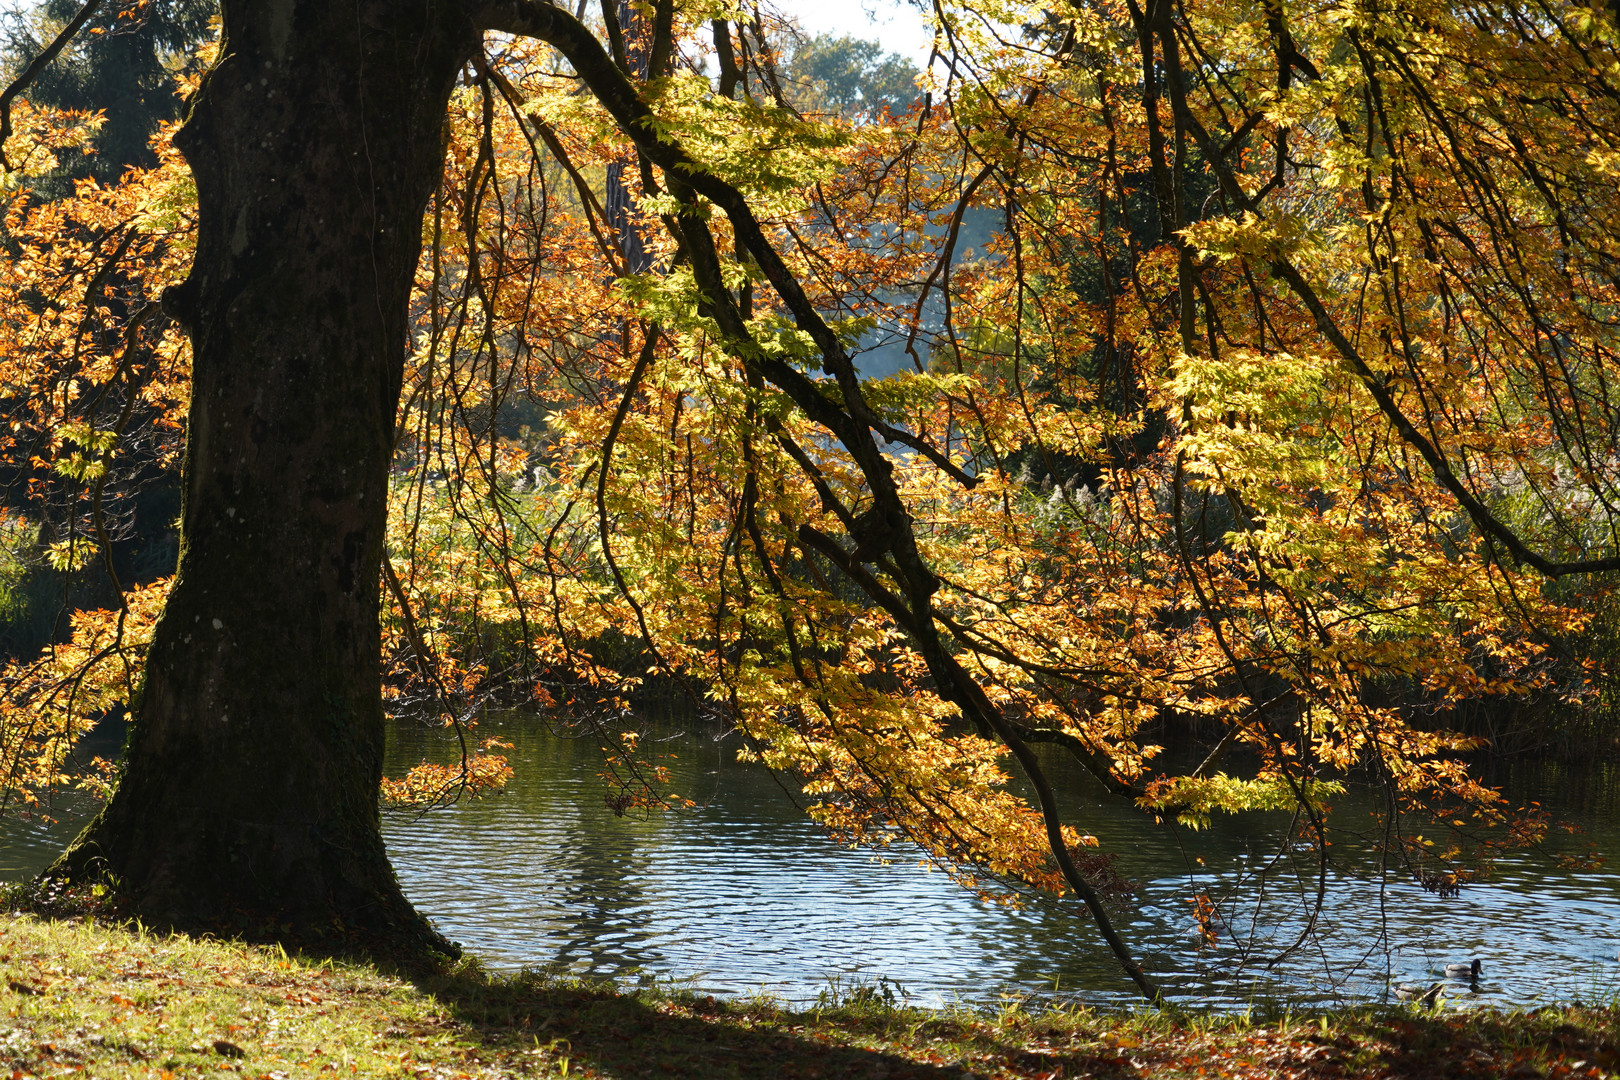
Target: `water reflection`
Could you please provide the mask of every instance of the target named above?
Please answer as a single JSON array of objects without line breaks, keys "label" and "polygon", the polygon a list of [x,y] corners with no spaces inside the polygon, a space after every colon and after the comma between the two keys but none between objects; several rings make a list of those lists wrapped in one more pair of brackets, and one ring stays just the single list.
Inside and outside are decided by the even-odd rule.
[{"label": "water reflection", "polygon": [[[1016,912],[988,906],[902,851],[883,861],[834,846],[795,808],[771,773],[735,762],[735,743],[696,733],[649,735],[642,751],[663,755],[679,793],[699,801],[696,809],[642,819],[616,816],[604,803],[598,742],[553,734],[534,716],[490,720],[482,732],[509,740],[516,778],[507,794],[416,817],[392,814],[384,820],[389,849],[407,893],[443,930],[492,967],[551,966],[604,977],[674,979],[719,992],[771,991],[802,1001],[836,982],[897,984],[919,1002],[994,1001],[1000,993],[1073,994],[1095,1003],[1131,1003],[1135,996],[1076,904],[1047,902]],[[1477,986],[1453,980],[1457,995],[1503,1005],[1604,997],[1620,990],[1620,878],[1606,870],[1569,875],[1532,856],[1503,859],[1495,879],[1445,899],[1402,882],[1380,882],[1348,833],[1338,836],[1326,903],[1305,947],[1278,963],[1267,963],[1301,936],[1315,884],[1308,865],[1262,873],[1282,837],[1278,815],[1243,815],[1190,837],[1147,825],[1134,809],[1073,784],[1064,792],[1078,822],[1120,855],[1119,869],[1138,886],[1137,902],[1118,919],[1146,966],[1181,998],[1240,1008],[1259,998],[1333,1002],[1385,997],[1391,980],[1428,982],[1448,963],[1479,958],[1485,970]],[[1616,772],[1516,761],[1494,778],[1521,802],[1536,799],[1588,832],[1569,843],[1620,849]],[[58,823],[11,822],[0,836],[0,875],[13,880],[41,869],[80,826],[67,799]],[[450,759],[443,732],[401,725],[391,736],[388,771],[396,775],[423,756]],[[1198,891],[1214,895],[1231,925],[1217,946],[1201,948],[1187,898]],[[1364,818],[1353,791],[1340,799],[1337,818],[1347,826]]]},{"label": "water reflection", "polygon": [[[919,871],[914,856],[894,852],[890,865],[834,846],[792,806],[768,771],[735,763],[735,745],[707,736],[684,734],[661,744],[678,790],[700,800],[700,808],[644,821],[617,817],[603,805],[596,743],[557,737],[532,720],[508,719],[499,732],[512,743],[518,777],[506,796],[387,826],[390,846],[407,891],[445,930],[496,966],[555,965],[602,976],[660,975],[731,993],[765,988],[798,999],[812,997],[832,980],[897,983],[921,1001],[993,1000],[1000,992],[1075,994],[1095,1002],[1129,1002],[1134,993],[1075,905],[1047,903],[1012,912],[982,904],[939,874]],[[1620,978],[1614,959],[1620,892],[1613,874],[1560,875],[1530,857],[1502,861],[1497,880],[1446,899],[1402,883],[1384,883],[1354,862],[1352,837],[1343,837],[1326,902],[1305,947],[1267,966],[1305,931],[1315,872],[1256,874],[1281,838],[1277,816],[1244,815],[1190,838],[1150,826],[1131,808],[1073,786],[1066,794],[1138,888],[1139,903],[1119,919],[1147,965],[1180,995],[1240,1007],[1260,997],[1338,1001],[1384,997],[1392,980],[1436,978],[1446,962],[1482,958],[1485,976],[1475,987],[1456,980],[1456,994],[1507,1004],[1610,994]],[[1613,786],[1587,784],[1567,809],[1603,842],[1611,841]],[[1231,925],[1214,948],[1199,941],[1186,897],[1197,891],[1215,895]],[[422,734],[404,732],[391,751],[397,769],[423,753]],[[1502,776],[1507,784],[1559,788],[1563,776]],[[1346,795],[1339,818],[1355,822],[1354,795]]]},{"label": "water reflection", "polygon": [[[602,803],[601,756],[592,741],[553,737],[520,721],[503,728],[519,778],[506,795],[386,826],[390,848],[407,894],[447,932],[493,965],[554,965],[602,976],[659,975],[691,980],[707,989],[735,992],[765,989],[795,997],[812,996],[833,978],[848,982],[886,979],[936,1000],[1053,983],[1072,985],[1091,964],[1095,947],[1084,931],[1049,937],[1044,957],[1034,958],[1002,936],[1003,922],[939,874],[918,871],[910,854],[887,866],[868,853],[839,850],[795,809],[768,771],[736,765],[734,745],[692,735],[651,749],[679,755],[667,761],[679,790],[700,802],[696,809],[641,820],[617,816]],[[390,748],[394,764],[402,765],[423,750],[415,737]]]},{"label": "water reflection", "polygon": [[50,806],[39,812],[29,812],[25,817],[8,808],[0,833],[0,881],[19,881],[43,870],[62,851],[83,826],[88,808],[87,800],[75,793],[70,792],[57,797]]}]

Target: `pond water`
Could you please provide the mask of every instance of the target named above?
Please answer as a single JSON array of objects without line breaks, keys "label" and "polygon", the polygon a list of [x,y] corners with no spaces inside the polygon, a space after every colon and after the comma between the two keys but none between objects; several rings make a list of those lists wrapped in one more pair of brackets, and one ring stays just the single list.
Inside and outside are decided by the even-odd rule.
[{"label": "pond water", "polygon": [[[508,740],[516,778],[505,794],[419,815],[386,815],[388,846],[407,895],[446,933],[493,968],[546,967],[628,982],[655,978],[722,994],[767,991],[797,1002],[865,986],[919,1003],[993,1002],[1006,993],[1124,1004],[1137,999],[1077,904],[1046,902],[1016,912],[985,904],[903,850],[886,858],[834,846],[792,803],[791,788],[763,768],[736,763],[736,741],[694,731],[652,730],[642,751],[665,756],[676,789],[700,804],[694,809],[642,818],[616,815],[604,804],[598,741],[553,733],[539,718],[515,716],[489,719],[479,732]],[[1476,985],[1453,979],[1456,1001],[1508,1005],[1605,998],[1620,990],[1620,877],[1606,869],[1568,874],[1540,853],[1502,860],[1493,879],[1446,898],[1355,870],[1354,837],[1337,838],[1337,858],[1352,867],[1332,874],[1324,906],[1304,947],[1268,965],[1302,933],[1315,879],[1275,870],[1261,880],[1253,871],[1273,857],[1286,822],[1277,815],[1244,815],[1198,833],[1153,826],[1129,807],[1071,785],[1072,820],[1099,837],[1138,892],[1117,922],[1148,968],[1183,1001],[1240,1009],[1256,1001],[1341,1002],[1383,998],[1391,981],[1431,981],[1445,963],[1480,958],[1484,972]],[[1569,849],[1616,849],[1619,778],[1607,766],[1573,776],[1551,765],[1524,764],[1493,779],[1585,831]],[[0,837],[0,874],[14,879],[42,867],[76,827],[68,812],[57,824],[11,823]],[[389,771],[396,775],[424,756],[449,759],[442,731],[401,725],[390,740]],[[1214,947],[1200,944],[1187,898],[1198,891],[1215,896],[1231,928]],[[1361,822],[1348,792],[1335,815],[1345,825]]]}]

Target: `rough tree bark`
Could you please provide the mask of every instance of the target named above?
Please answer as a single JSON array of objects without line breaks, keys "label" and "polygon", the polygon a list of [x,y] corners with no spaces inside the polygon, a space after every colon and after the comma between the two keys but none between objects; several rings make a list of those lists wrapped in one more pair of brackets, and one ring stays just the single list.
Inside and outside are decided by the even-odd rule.
[{"label": "rough tree bark", "polygon": [[480,41],[465,5],[453,0],[224,0],[222,57],[205,81],[177,141],[197,179],[200,245],[190,277],[165,297],[165,308],[192,332],[194,387],[184,468],[183,540],[177,581],[152,645],[121,784],[111,802],[47,874],[62,879],[110,878],[140,916],[178,926],[331,928],[392,941],[438,941],[400,893],[380,837],[377,803],[384,735],[379,672],[379,584],[394,420],[406,351],[408,296],[419,255],[423,210],[441,172],[443,115],[458,72]]}]

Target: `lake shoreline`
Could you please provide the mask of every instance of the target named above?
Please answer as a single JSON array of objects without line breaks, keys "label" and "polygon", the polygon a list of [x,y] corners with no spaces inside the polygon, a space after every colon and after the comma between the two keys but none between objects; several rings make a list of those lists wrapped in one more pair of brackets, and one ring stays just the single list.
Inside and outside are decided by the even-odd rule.
[{"label": "lake shoreline", "polygon": [[[837,846],[784,796],[782,778],[736,760],[734,744],[672,728],[650,728],[644,746],[669,773],[673,793],[694,798],[698,806],[667,814],[618,816],[605,802],[597,742],[558,735],[539,713],[490,716],[479,732],[501,736],[517,774],[505,793],[421,815],[390,812],[383,823],[390,857],[408,898],[447,935],[502,973],[535,968],[628,986],[647,978],[721,996],[773,992],[799,1007],[864,984],[887,988],[902,1002],[930,1007],[997,1005],[1011,994],[1108,1009],[1129,1008],[1138,998],[1073,902],[1038,898],[1013,911],[988,905],[941,874],[923,871],[914,848],[851,851]],[[1328,895],[1306,948],[1271,962],[1298,939],[1310,913],[1289,883],[1314,880],[1315,856],[1301,854],[1300,874],[1267,879],[1262,906],[1256,876],[1286,844],[1286,822],[1261,814],[1219,819],[1197,838],[1205,863],[1193,866],[1173,829],[1143,829],[1140,810],[1073,785],[1059,791],[1139,892],[1120,912],[1121,926],[1145,965],[1180,1005],[1242,1013],[1254,1001],[1288,1000],[1300,1011],[1387,1000],[1390,983],[1433,980],[1447,963],[1481,957],[1486,971],[1477,983],[1456,986],[1478,1005],[1520,1008],[1620,993],[1620,877],[1609,867],[1576,873],[1526,855],[1503,858],[1493,878],[1471,883],[1456,897],[1435,895],[1409,879],[1378,877],[1351,833],[1336,833]],[[1526,766],[1513,777],[1513,806],[1536,800],[1580,832],[1548,838],[1570,856],[1620,850],[1620,772]],[[0,835],[1,878],[26,882],[54,859],[97,807],[71,790],[49,809],[56,821],[11,819]],[[402,724],[391,726],[388,774],[397,776],[421,759],[454,762],[454,741],[442,730]],[[1192,914],[1200,893],[1215,901],[1227,930],[1205,941]],[[1336,820],[1347,828],[1366,810],[1350,793],[1336,800]]]},{"label": "lake shoreline", "polygon": [[77,1070],[102,1078],[239,1074],[283,1077],[336,1071],[361,1076],[729,1077],[780,1080],[796,1077],[1056,1077],[1146,1075],[1157,1077],[1394,1076],[1607,1077],[1620,1068],[1620,1014],[1613,1001],[1512,1012],[1376,1007],[1302,1012],[1256,1009],[1244,1015],[1038,1007],[1014,998],[995,1008],[917,1009],[886,1003],[868,987],[796,1012],[767,997],[721,999],[660,986],[633,990],[533,974],[493,977],[471,960],[407,978],[372,965],[297,955],[270,947],[166,935],[79,918],[55,921],[0,914],[0,993],[8,1030],[0,1036],[0,1064],[25,1077]]}]

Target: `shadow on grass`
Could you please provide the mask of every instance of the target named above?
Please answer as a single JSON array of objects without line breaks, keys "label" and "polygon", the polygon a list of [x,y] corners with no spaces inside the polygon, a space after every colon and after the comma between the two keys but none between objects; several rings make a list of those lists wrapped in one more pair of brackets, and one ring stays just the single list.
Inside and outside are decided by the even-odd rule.
[{"label": "shadow on grass", "polygon": [[492,979],[475,969],[417,980],[492,1052],[508,1057],[524,1048],[556,1066],[564,1056],[578,1072],[624,1078],[681,1077],[751,1080],[858,1078],[1030,1077],[1167,1078],[1284,1076],[1327,1080],[1342,1077],[1465,1078],[1603,1077],[1620,1066],[1616,1012],[1611,1008],[1569,1007],[1501,1013],[1489,1010],[1420,1012],[1375,1006],[1293,1020],[1141,1013],[1125,1015],[1084,1010],[975,1016],[858,1005],[819,1013],[790,1014],[765,1004],[684,994],[633,994],[536,977]]},{"label": "shadow on grass", "polygon": [[[457,1020],[481,1039],[489,1051],[505,1056],[526,1049],[540,1058],[615,1077],[699,1077],[717,1080],[829,1080],[846,1077],[938,1080],[972,1075],[958,1066],[921,1063],[892,1052],[864,1049],[827,1040],[829,1031],[853,1034],[853,1024],[816,1024],[813,1015],[799,1016],[753,1002],[732,1002],[690,994],[638,994],[534,976],[495,979],[475,970],[419,975],[415,984],[452,1010]],[[877,1035],[882,1033],[883,1020],[875,1020]]]},{"label": "shadow on grass", "polygon": [[690,993],[634,992],[537,975],[493,978],[472,964],[418,974],[414,983],[446,1007],[492,1052],[508,1056],[524,1050],[556,1066],[566,1057],[575,1071],[614,1077],[698,1077],[719,1080],[831,1080],[837,1078],[1095,1077],[1101,1080],[1286,1076],[1309,1080],[1354,1077],[1595,1080],[1620,1072],[1620,1011],[1613,1002],[1507,1011],[1362,1006],[1317,1013],[1283,1009],[1267,1018],[1150,1009],[1126,1014],[1082,1008],[1009,1010],[996,1015],[929,1011],[856,1000],[841,1007],[794,1014],[762,1001],[724,1000]]},{"label": "shadow on grass", "polygon": [[[86,1016],[142,1029],[144,1043],[167,1054],[204,1053],[223,1022],[260,1035],[269,1051],[300,1062],[381,1054],[390,1068],[414,1058],[422,1074],[546,1075],[789,1080],[968,1077],[1237,1078],[1445,1077],[1592,1080],[1620,1073],[1620,1014],[1611,991],[1597,994],[1603,1004],[1513,1011],[1365,1007],[1294,1011],[1280,1004],[1241,1017],[1172,1009],[1130,1013],[1010,1004],[992,1014],[893,1007],[858,992],[832,1008],[790,1014],[766,999],[725,1000],[668,990],[633,992],[544,975],[490,976],[470,961],[452,967],[431,955],[360,956],[372,963],[332,974],[322,951],[299,959],[241,951],[230,942],[170,948],[148,927],[110,949],[103,933],[37,920],[15,924],[11,949],[33,974],[8,969],[0,1006],[28,1016],[40,1062],[107,1065],[111,1075],[129,1075],[131,1053],[87,1035]],[[76,925],[86,915],[65,910],[71,897],[49,896],[54,915]],[[194,998],[205,1011],[170,1032],[167,1026]],[[398,975],[434,1000],[422,1002],[393,979]],[[129,988],[157,980],[145,996]]]}]

